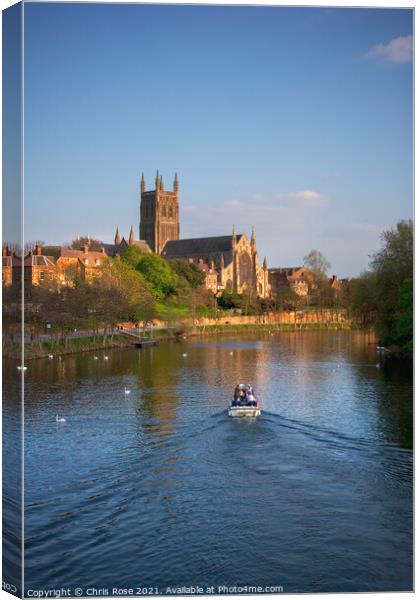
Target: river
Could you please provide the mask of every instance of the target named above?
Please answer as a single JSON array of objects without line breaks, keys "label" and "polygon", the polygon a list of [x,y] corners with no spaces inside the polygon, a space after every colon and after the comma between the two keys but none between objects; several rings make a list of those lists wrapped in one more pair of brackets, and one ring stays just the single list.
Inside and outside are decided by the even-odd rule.
[{"label": "river", "polygon": [[[77,354],[27,362],[25,417],[25,589],[76,588],[125,588],[150,587],[165,591],[168,586],[267,586],[282,586],[285,592],[314,592],[399,591],[412,590],[412,376],[394,367],[379,366],[375,347],[366,333],[306,331],[201,337],[142,350],[131,348]],[[236,382],[252,382],[264,413],[256,420],[229,419],[225,409]],[[5,421],[18,421],[18,410],[5,398]],[[5,363],[13,378],[17,365]],[[56,414],[67,420],[56,424]]]}]

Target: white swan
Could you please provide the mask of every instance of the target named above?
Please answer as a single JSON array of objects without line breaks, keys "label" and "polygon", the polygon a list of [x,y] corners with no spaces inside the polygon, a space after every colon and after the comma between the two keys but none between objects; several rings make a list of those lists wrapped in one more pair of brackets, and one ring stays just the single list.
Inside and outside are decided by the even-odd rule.
[{"label": "white swan", "polygon": [[55,357],[51,354],[50,354],[47,356],[51,359],[52,359]]},{"label": "white swan", "polygon": [[27,366],[20,366],[20,365],[16,368],[20,371],[25,371],[27,370]]},{"label": "white swan", "polygon": [[126,387],[125,386],[124,391],[125,395],[129,395],[131,392],[131,390],[130,390]]},{"label": "white swan", "polygon": [[56,418],[56,422],[58,423],[62,423],[66,422],[66,419],[63,417],[59,417],[57,413]]}]

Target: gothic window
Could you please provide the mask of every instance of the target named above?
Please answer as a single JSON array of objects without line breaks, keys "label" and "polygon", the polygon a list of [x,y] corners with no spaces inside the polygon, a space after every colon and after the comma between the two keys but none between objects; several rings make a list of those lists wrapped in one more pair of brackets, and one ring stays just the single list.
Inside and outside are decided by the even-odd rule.
[{"label": "gothic window", "polygon": [[251,276],[252,270],[252,265],[250,256],[245,252],[240,255],[239,264],[239,270],[240,280],[241,284],[247,283],[251,283],[252,275]]}]

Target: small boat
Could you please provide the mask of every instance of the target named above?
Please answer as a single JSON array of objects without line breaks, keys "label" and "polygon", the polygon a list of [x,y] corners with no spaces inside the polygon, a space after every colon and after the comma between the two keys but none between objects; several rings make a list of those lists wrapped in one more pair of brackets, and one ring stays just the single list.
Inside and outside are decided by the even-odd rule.
[{"label": "small boat", "polygon": [[261,411],[259,402],[256,398],[251,385],[238,384],[235,389],[233,398],[228,405],[228,416],[233,417],[257,417],[261,415]]}]

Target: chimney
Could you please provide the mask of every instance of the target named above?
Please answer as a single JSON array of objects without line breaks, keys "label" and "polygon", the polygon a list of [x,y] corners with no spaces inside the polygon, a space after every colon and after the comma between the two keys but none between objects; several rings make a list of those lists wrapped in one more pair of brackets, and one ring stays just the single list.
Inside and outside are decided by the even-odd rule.
[{"label": "chimney", "polygon": [[36,246],[35,250],[35,254],[38,256],[42,255],[42,247],[41,243],[37,243]]}]

